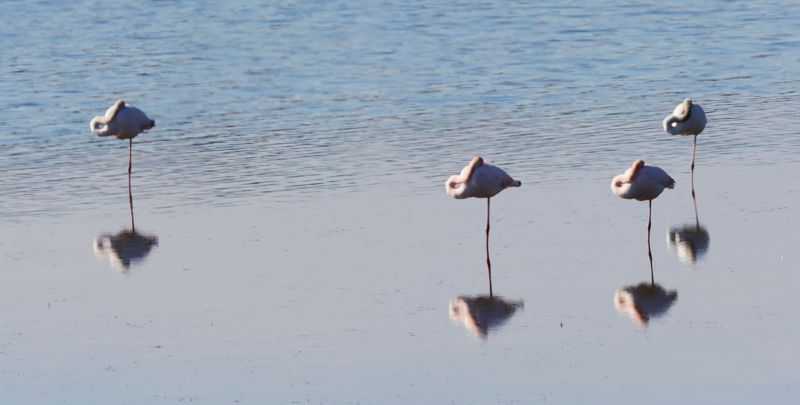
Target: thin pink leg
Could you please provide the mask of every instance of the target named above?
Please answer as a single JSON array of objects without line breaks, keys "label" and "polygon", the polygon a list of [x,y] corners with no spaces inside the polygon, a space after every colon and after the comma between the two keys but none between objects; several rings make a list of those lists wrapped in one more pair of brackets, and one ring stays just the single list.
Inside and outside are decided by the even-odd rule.
[{"label": "thin pink leg", "polygon": [[692,157],[691,169],[692,173],[692,179],[693,181],[693,176],[695,165],[696,144],[697,140],[697,135],[694,135],[694,140],[693,144]]},{"label": "thin pink leg", "polygon": [[487,211],[486,234],[486,260],[488,272],[490,292],[490,297],[493,297],[492,278],[491,269],[491,265],[489,253],[489,242],[490,220],[490,198],[487,198]]},{"label": "thin pink leg", "polygon": [[651,271],[651,282],[654,286],[654,281],[653,262],[652,255],[650,238],[651,228],[652,204],[652,200],[649,200],[649,210],[647,230],[648,234],[647,237],[648,249],[648,253]]},{"label": "thin pink leg", "polygon": [[129,139],[129,158],[128,173],[130,174],[132,170],[132,139],[133,138]]},{"label": "thin pink leg", "polygon": [[696,219],[696,223],[699,227],[699,219],[696,201],[695,189],[694,180],[695,156],[697,137],[695,134],[692,152],[691,177],[691,193],[693,200],[693,204],[695,212]]},{"label": "thin pink leg", "polygon": [[129,199],[129,203],[131,219],[132,231],[136,232],[135,231],[135,224],[133,206],[132,190],[131,183],[131,173],[129,170],[128,175],[128,183]]},{"label": "thin pink leg", "polygon": [[135,225],[133,207],[133,203],[131,183],[131,177],[132,169],[131,171],[132,155],[132,137],[129,141],[129,154],[128,177],[128,181],[129,201],[131,220],[132,229],[135,233]]}]

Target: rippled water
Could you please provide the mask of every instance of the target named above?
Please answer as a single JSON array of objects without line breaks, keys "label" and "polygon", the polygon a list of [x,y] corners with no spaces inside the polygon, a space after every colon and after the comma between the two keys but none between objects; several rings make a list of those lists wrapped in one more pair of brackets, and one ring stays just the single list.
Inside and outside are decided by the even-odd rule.
[{"label": "rippled water", "polygon": [[[690,398],[697,402],[788,402],[797,397],[797,280],[800,141],[796,129],[800,80],[800,6],[792,2],[620,3],[597,1],[571,7],[555,1],[518,4],[384,2],[373,4],[334,2],[259,4],[245,1],[116,3],[0,2],[0,233],[1,303],[0,368],[3,391],[19,402],[263,402],[472,403],[630,401],[641,396],[658,403]],[[126,142],[91,136],[87,123],[119,97],[146,111],[158,126],[134,140],[133,189],[138,228],[144,233],[130,266],[93,258],[91,240],[114,237],[128,225]],[[493,258],[496,291],[517,307],[487,304],[482,252],[483,201],[454,201],[443,195],[442,182],[480,152],[524,183],[493,200]],[[611,197],[607,183],[638,157],[667,169],[679,185],[654,202],[653,244],[657,289],[635,288],[650,277],[645,252],[646,205]],[[700,221],[695,219],[688,186],[691,139],[666,136],[659,123],[686,95],[704,106],[710,123],[698,140],[697,192]],[[642,322],[618,300],[640,291],[655,309],[652,322]],[[462,316],[470,306],[487,310],[487,328]]]},{"label": "rippled water", "polygon": [[145,110],[159,123],[156,130],[138,139],[135,146],[139,196],[159,198],[161,208],[197,205],[232,205],[270,193],[270,199],[292,200],[312,190],[380,190],[382,186],[408,193],[441,184],[441,177],[470,154],[481,153],[530,174],[527,178],[561,180],[603,170],[644,154],[659,162],[687,149],[661,134],[660,121],[677,101],[688,95],[707,107],[711,122],[702,147],[714,151],[714,162],[733,162],[746,149],[752,165],[779,159],[797,161],[800,142],[793,134],[791,115],[797,110],[798,64],[797,5],[712,4],[693,7],[688,19],[679,5],[644,4],[621,6],[599,2],[573,8],[555,4],[504,5],[461,4],[444,7],[408,3],[367,6],[333,2],[264,6],[243,2],[157,2],[137,8],[108,4],[42,2],[28,5],[4,4],[2,83],[0,89],[0,145],[3,149],[0,211],[4,217],[89,210],[114,201],[107,188],[124,170],[124,143],[92,138],[87,129],[88,121],[120,97]]}]

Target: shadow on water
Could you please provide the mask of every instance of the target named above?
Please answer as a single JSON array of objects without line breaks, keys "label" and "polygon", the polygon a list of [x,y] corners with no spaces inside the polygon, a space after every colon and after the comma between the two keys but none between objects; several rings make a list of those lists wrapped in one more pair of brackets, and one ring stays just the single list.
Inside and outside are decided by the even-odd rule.
[{"label": "shadow on water", "polygon": [[449,308],[450,318],[454,321],[463,323],[464,327],[482,340],[486,341],[490,330],[498,329],[510,319],[518,309],[522,309],[525,306],[523,300],[509,300],[494,296],[481,295],[479,296],[461,296],[454,298],[450,301]]},{"label": "shadow on water", "polygon": [[695,222],[692,224],[688,224],[671,227],[667,235],[667,243],[669,248],[676,251],[680,259],[685,263],[692,266],[696,261],[706,254],[710,244],[710,236],[708,230],[700,224],[694,186],[692,187],[692,200],[695,213]]},{"label": "shadow on water", "polygon": [[152,249],[158,245],[158,237],[154,235],[150,235],[142,233],[136,231],[134,214],[133,209],[133,200],[131,188],[131,175],[129,172],[128,177],[129,205],[130,209],[131,225],[131,229],[124,229],[114,234],[107,232],[100,235],[94,240],[93,247],[95,255],[99,257],[107,257],[110,261],[113,268],[124,274],[128,274],[132,265],[141,261],[148,256]]},{"label": "shadow on water", "polygon": [[617,311],[623,314],[627,314],[631,319],[641,327],[646,327],[651,318],[664,315],[671,307],[677,299],[677,292],[674,290],[666,290],[661,286],[654,283],[642,282],[642,283],[621,288],[614,293],[614,304]]}]

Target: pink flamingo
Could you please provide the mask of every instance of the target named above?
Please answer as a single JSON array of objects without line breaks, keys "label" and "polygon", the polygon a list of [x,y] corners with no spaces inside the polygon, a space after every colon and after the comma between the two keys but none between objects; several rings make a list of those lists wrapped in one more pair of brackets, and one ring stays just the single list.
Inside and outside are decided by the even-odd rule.
[{"label": "pink flamingo", "polygon": [[475,156],[466,167],[462,169],[459,175],[451,175],[444,186],[448,195],[457,199],[462,199],[473,197],[487,199],[486,246],[486,260],[489,278],[490,296],[492,296],[491,264],[489,256],[490,207],[490,198],[509,187],[521,187],[521,182],[514,179],[503,170],[496,166],[485,163],[483,157]]},{"label": "pink flamingo", "polygon": [[129,139],[129,158],[128,173],[131,174],[132,152],[132,141],[138,134],[155,126],[155,121],[149,118],[146,114],[136,107],[127,104],[122,100],[118,100],[112,106],[108,108],[104,116],[97,116],[92,119],[90,123],[90,129],[93,134],[103,137],[113,135],[120,139]]},{"label": "pink flamingo", "polygon": [[697,201],[694,190],[694,158],[697,147],[697,138],[706,126],[706,114],[702,107],[698,104],[693,103],[691,98],[687,98],[683,102],[677,105],[670,115],[667,116],[661,124],[668,133],[674,135],[694,135],[694,142],[692,145],[692,203],[694,206],[694,215],[697,219]]},{"label": "pink flamingo", "polygon": [[662,122],[663,129],[668,133],[672,135],[682,135],[684,136],[693,135],[694,139],[692,153],[691,174],[692,182],[692,190],[694,194],[694,178],[695,156],[697,137],[704,129],[707,121],[703,108],[698,104],[693,103],[692,98],[687,98],[673,109],[673,113],[666,117]]},{"label": "pink flamingo", "polygon": [[146,114],[136,107],[127,104],[122,100],[117,100],[112,106],[108,108],[104,116],[97,116],[92,119],[90,123],[90,131],[94,134],[102,137],[114,135],[119,139],[129,139],[129,153],[128,176],[129,199],[132,227],[135,232],[131,185],[132,159],[132,141],[138,134],[155,126],[155,121],[149,118]]},{"label": "pink flamingo", "polygon": [[628,170],[624,173],[616,176],[612,179],[611,186],[611,190],[616,196],[627,199],[634,199],[640,201],[648,200],[649,204],[649,209],[647,230],[648,252],[651,270],[651,281],[654,281],[653,273],[652,254],[650,244],[650,237],[652,210],[652,200],[659,196],[665,188],[673,189],[675,182],[662,168],[651,166],[646,166],[644,160],[636,160]]}]

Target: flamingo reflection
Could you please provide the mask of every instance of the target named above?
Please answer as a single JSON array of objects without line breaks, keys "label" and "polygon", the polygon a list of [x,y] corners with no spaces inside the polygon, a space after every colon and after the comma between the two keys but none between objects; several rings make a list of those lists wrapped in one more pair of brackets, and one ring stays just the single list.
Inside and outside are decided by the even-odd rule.
[{"label": "flamingo reflection", "polygon": [[637,285],[633,285],[622,288],[616,291],[614,295],[614,304],[617,311],[628,316],[641,327],[646,327],[651,318],[663,316],[671,307],[677,299],[677,292],[674,290],[667,290],[657,284],[644,282]]},{"label": "flamingo reflection", "polygon": [[706,253],[710,244],[710,238],[707,229],[697,224],[687,224],[680,227],[674,227],[669,230],[668,237],[668,244],[671,249],[675,250],[682,261],[690,265],[693,264]]},{"label": "flamingo reflection", "polygon": [[695,222],[670,228],[667,235],[667,243],[669,248],[676,251],[680,259],[687,264],[692,265],[707,252],[710,244],[710,237],[707,229],[700,224],[695,193],[693,189],[692,198],[695,214]]},{"label": "flamingo reflection", "polygon": [[508,187],[521,187],[521,182],[514,179],[499,167],[489,164],[481,156],[475,156],[466,167],[462,169],[459,175],[450,176],[445,184],[446,194],[459,200],[471,197],[486,198],[487,202],[486,230],[486,260],[489,280],[490,298],[493,294],[492,289],[491,264],[489,254],[490,208],[490,198],[496,195]]},{"label": "flamingo reflection", "polygon": [[99,257],[106,257],[110,260],[112,267],[122,273],[127,274],[132,265],[141,261],[148,256],[152,249],[159,244],[157,236],[144,234],[138,232],[134,230],[129,230],[125,229],[115,234],[107,233],[102,234],[96,238],[93,244],[95,254]]},{"label": "flamingo reflection", "polygon": [[96,238],[93,243],[94,254],[99,257],[106,257],[110,260],[112,267],[124,274],[128,274],[132,264],[142,261],[158,243],[158,237],[154,235],[150,235],[137,232],[135,225],[135,220],[133,210],[133,200],[130,182],[130,172],[129,175],[129,202],[131,221],[131,229],[124,229],[115,234],[109,233],[103,233]]},{"label": "flamingo reflection", "polygon": [[524,302],[521,300],[508,300],[498,297],[482,295],[473,297],[465,296],[461,296],[451,299],[449,306],[449,312],[451,320],[463,323],[464,327],[482,340],[486,340],[490,330],[494,330],[504,325],[516,311],[524,307]]},{"label": "flamingo reflection", "polygon": [[652,220],[652,200],[658,197],[665,188],[673,189],[675,182],[665,171],[658,167],[654,166],[646,166],[644,160],[636,160],[632,165],[625,173],[615,176],[612,180],[611,185],[611,189],[614,194],[625,199],[634,199],[640,201],[648,200],[649,204],[649,209],[647,231],[648,254],[649,258],[651,273],[651,280],[654,283],[652,254],[650,240],[650,235]]}]

